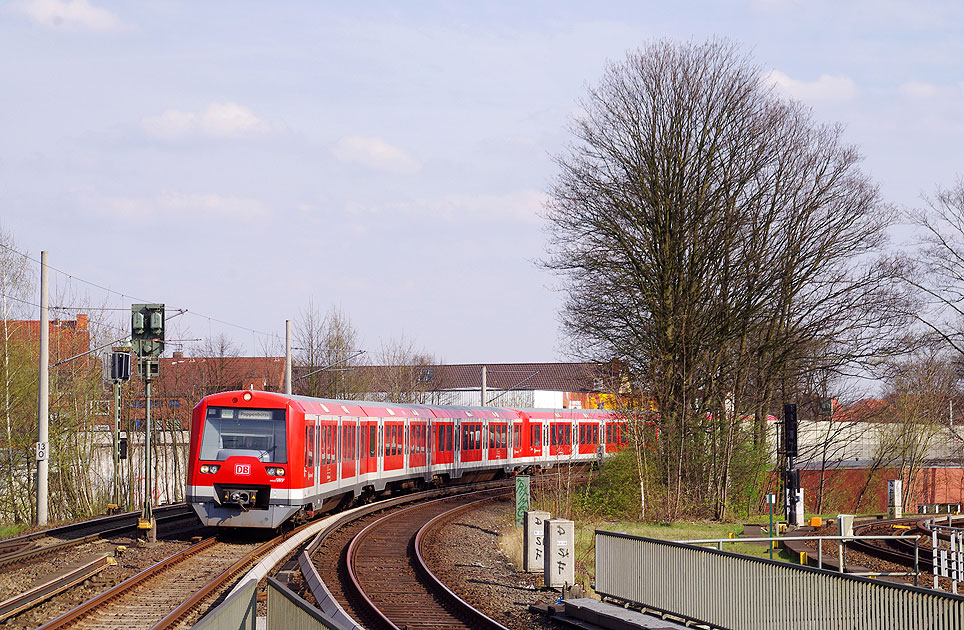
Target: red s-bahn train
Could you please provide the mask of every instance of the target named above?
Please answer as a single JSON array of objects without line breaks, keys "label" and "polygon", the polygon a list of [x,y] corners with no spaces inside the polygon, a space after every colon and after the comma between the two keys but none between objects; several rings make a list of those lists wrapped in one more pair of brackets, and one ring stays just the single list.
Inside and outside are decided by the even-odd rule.
[{"label": "red s-bahn train", "polygon": [[275,528],[296,515],[350,503],[351,499],[403,487],[491,478],[514,471],[551,467],[557,463],[594,461],[625,446],[627,440],[626,421],[615,412],[603,410],[557,410],[396,404],[311,398],[259,391],[232,391],[207,396],[193,409],[186,497],[206,526]]}]

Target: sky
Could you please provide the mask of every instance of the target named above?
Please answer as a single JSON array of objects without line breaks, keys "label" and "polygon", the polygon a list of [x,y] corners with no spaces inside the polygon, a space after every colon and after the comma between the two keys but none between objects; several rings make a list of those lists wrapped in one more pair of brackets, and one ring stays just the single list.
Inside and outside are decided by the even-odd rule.
[{"label": "sky", "polygon": [[[371,353],[400,338],[449,363],[566,361],[569,344],[559,328],[560,281],[538,265],[546,255],[547,235],[540,213],[557,169],[553,160],[571,141],[569,125],[588,89],[599,81],[607,65],[654,40],[699,41],[719,36],[734,41],[782,92],[810,106],[817,121],[843,124],[846,140],[858,146],[884,200],[902,209],[921,205],[921,196],[954,184],[964,170],[964,4],[958,2],[816,1],[753,0],[742,2],[309,2],[20,0],[0,3],[0,225],[32,259],[49,252],[52,306],[97,306],[123,330],[131,302],[160,302],[172,313],[183,309],[167,339],[207,339],[224,333],[247,355],[282,346],[286,319],[297,321],[309,306],[341,309],[358,331],[360,348]],[[172,344],[191,353],[191,341]]]}]

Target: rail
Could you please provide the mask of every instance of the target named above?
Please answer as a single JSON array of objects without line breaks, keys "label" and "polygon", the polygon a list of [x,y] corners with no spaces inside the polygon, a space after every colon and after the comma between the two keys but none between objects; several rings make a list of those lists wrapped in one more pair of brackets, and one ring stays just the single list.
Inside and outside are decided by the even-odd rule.
[{"label": "rail", "polygon": [[932,628],[936,630],[964,630],[964,597],[917,587],[895,584],[832,571],[748,556],[686,544],[597,530],[595,549],[595,589],[600,595],[717,628],[736,630],[772,630],[790,628],[819,628],[827,630],[910,628]]}]

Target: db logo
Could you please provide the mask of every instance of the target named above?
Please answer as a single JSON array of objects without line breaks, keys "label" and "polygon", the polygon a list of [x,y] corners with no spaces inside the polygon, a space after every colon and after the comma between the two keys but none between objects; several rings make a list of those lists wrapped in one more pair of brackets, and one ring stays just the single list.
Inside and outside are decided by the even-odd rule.
[{"label": "db logo", "polygon": [[249,475],[251,472],[251,468],[250,464],[236,464],[236,474],[241,475]]}]

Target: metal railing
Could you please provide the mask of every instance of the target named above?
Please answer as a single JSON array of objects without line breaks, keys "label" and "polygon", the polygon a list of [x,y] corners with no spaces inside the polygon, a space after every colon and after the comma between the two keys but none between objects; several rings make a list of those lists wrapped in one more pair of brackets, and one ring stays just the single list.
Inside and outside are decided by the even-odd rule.
[{"label": "metal railing", "polygon": [[964,630],[964,597],[917,587],[900,585],[824,570],[685,544],[597,530],[595,549],[595,590],[601,595],[715,627],[733,630],[810,629],[832,630],[914,628],[941,630]]},{"label": "metal railing", "polygon": [[213,610],[192,626],[192,630],[255,630],[256,626],[257,606],[256,598],[257,592],[257,582],[251,582],[243,588],[232,594]]},{"label": "metal railing", "polygon": [[[939,576],[951,580],[951,590],[956,595],[958,591],[958,584],[964,577],[964,529],[958,527],[938,525],[934,522],[931,526],[932,530],[932,560],[933,584],[935,589],[939,587]],[[941,545],[945,535],[950,548],[943,548]]]},{"label": "metal railing", "polygon": [[823,550],[822,541],[827,540],[837,541],[838,555],[838,573],[845,573],[845,563],[846,553],[844,543],[858,540],[862,541],[871,540],[906,540],[913,539],[914,549],[914,572],[846,572],[852,575],[877,576],[914,576],[916,586],[920,572],[919,567],[920,550],[918,537],[910,533],[900,535],[851,535],[847,536],[837,535],[804,536],[748,537],[683,540],[675,541],[684,544],[699,545],[716,544],[718,550],[723,551],[722,544],[749,543],[768,543],[773,544],[783,541],[801,541],[817,543],[817,568],[823,569]]},{"label": "metal railing", "polygon": [[273,578],[267,578],[267,603],[268,607],[267,630],[338,630],[336,626],[319,610],[308,603],[281,583]]}]

